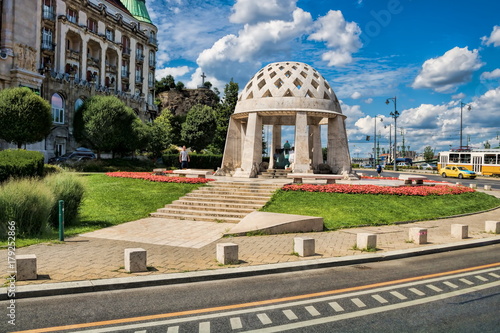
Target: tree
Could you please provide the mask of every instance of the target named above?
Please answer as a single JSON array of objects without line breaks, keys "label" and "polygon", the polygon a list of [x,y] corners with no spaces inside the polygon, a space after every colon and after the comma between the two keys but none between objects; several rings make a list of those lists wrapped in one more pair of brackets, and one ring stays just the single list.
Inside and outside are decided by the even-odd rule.
[{"label": "tree", "polygon": [[106,96],[96,95],[86,100],[82,106],[76,111],[74,122],[74,136],[77,141],[95,150],[99,159],[101,151],[109,151],[122,153],[133,151],[142,147],[147,136],[147,130],[145,126],[139,119],[131,108],[127,107],[124,103],[114,96]]},{"label": "tree", "polygon": [[224,149],[226,138],[229,122],[229,120],[235,109],[238,97],[239,85],[232,80],[225,86],[224,95],[222,103],[217,107],[216,112],[217,129],[212,143],[213,149],[221,153],[222,153]]},{"label": "tree", "polygon": [[179,81],[175,86],[175,89],[180,92],[180,91],[184,90],[185,86],[183,82]]},{"label": "tree", "polygon": [[165,109],[154,121],[150,128],[150,132],[151,136],[148,145],[148,150],[152,153],[155,158],[161,157],[162,152],[170,146],[172,142],[173,134],[173,130],[171,122],[173,116],[169,109]]},{"label": "tree", "polygon": [[425,161],[429,163],[430,162],[434,159],[434,151],[431,146],[426,146],[423,153]]},{"label": "tree", "polygon": [[186,117],[186,121],[182,125],[181,138],[185,145],[190,147],[194,150],[199,151],[205,148],[212,142],[217,126],[214,111],[211,107],[203,105],[197,104],[190,109]]},{"label": "tree", "polygon": [[168,91],[175,88],[175,81],[173,76],[172,75],[168,75],[159,81],[156,81],[155,84],[155,90],[157,94],[162,93],[160,92]]},{"label": "tree", "polygon": [[19,88],[11,88],[0,91],[0,138],[8,142],[16,144],[19,149],[25,144],[35,143],[44,139],[50,132],[53,121],[51,111],[51,107],[49,103],[28,88],[23,87]]}]

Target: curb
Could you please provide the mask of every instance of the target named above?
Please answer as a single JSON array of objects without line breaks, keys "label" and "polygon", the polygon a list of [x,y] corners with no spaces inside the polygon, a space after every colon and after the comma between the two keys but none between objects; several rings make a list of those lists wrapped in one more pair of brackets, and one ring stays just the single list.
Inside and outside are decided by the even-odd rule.
[{"label": "curb", "polygon": [[[496,244],[500,244],[500,235],[491,238],[475,239],[454,243],[428,246],[417,249],[398,250],[379,254],[375,253],[333,258],[312,259],[303,261],[261,265],[245,267],[183,273],[161,274],[155,275],[80,281],[21,286],[15,288],[15,299],[85,293],[147,287],[220,280],[297,271],[350,265],[398,259],[478,247]],[[0,300],[9,300],[6,287],[0,289]]]}]

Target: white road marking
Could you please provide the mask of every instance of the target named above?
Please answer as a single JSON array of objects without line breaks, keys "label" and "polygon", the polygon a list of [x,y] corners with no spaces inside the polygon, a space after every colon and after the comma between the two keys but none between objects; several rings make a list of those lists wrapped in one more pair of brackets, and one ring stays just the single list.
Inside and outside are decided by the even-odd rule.
[{"label": "white road marking", "polygon": [[482,281],[484,282],[489,281],[488,279],[482,276],[478,275],[474,277],[477,278],[477,279]]},{"label": "white road marking", "polygon": [[351,300],[356,306],[360,308],[365,307],[366,307],[366,303],[365,305],[359,298],[353,298],[355,299],[351,299]]},{"label": "white road marking", "polygon": [[200,322],[199,325],[199,333],[210,333],[210,322]]},{"label": "white road marking", "polygon": [[268,316],[264,313],[259,313],[261,314],[257,314],[257,316],[263,325],[267,325],[272,323],[272,322]]},{"label": "white road marking", "polygon": [[496,278],[500,278],[500,275],[499,275],[495,273],[489,273],[489,275],[495,277]]},{"label": "white road marking", "polygon": [[343,307],[341,306],[336,302],[330,302],[329,305],[335,310],[333,311],[340,312],[344,311]]},{"label": "white road marking", "polygon": [[178,333],[179,331],[179,326],[172,326],[174,327],[169,327],[167,331],[167,333]]},{"label": "white road marking", "polygon": [[389,293],[393,294],[392,295],[400,299],[400,300],[404,300],[408,298],[407,297],[396,291],[393,291]]},{"label": "white road marking", "polygon": [[471,281],[464,278],[458,280],[468,285],[473,285],[475,284]]},{"label": "white road marking", "polygon": [[428,288],[433,290],[437,292],[441,292],[443,291],[442,289],[431,284],[425,286],[428,287]]},{"label": "white road marking", "polygon": [[409,288],[408,290],[419,296],[425,296],[425,293],[415,288]]},{"label": "white road marking", "polygon": [[311,316],[319,316],[320,314],[316,309],[314,306],[306,306],[305,308]]},{"label": "white road marking", "polygon": [[376,295],[372,295],[372,297],[380,303],[383,304],[388,303],[388,301],[379,295],[377,293]]},{"label": "white road marking", "polygon": [[283,310],[283,314],[289,319],[287,320],[297,320],[298,318],[292,310]]},{"label": "white road marking", "polygon": [[230,321],[231,327],[233,330],[240,329],[243,327],[242,324],[241,319],[238,317],[232,317],[234,318],[230,318]]},{"label": "white road marking", "polygon": [[457,285],[452,283],[448,281],[446,281],[442,283],[444,283],[444,284],[450,287],[455,289],[459,287]]}]

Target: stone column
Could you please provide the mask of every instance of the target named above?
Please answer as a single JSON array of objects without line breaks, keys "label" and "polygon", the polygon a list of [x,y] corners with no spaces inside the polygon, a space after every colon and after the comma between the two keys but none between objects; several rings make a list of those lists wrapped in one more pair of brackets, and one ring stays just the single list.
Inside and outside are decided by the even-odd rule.
[{"label": "stone column", "polygon": [[258,167],[262,161],[262,119],[255,111],[249,114],[243,147],[241,169],[235,171],[234,177],[239,177],[252,178],[257,176],[258,171]]},{"label": "stone column", "polygon": [[9,55],[13,57],[13,49],[14,43],[13,39],[14,19],[14,0],[3,0],[2,17],[2,41],[1,39],[2,44],[0,45],[1,49]]},{"label": "stone column", "polygon": [[322,163],[323,163],[322,149],[321,144],[321,135],[320,126],[319,124],[317,125],[310,125],[310,129],[312,133],[312,163],[313,169],[317,169],[318,165]]},{"label": "stone column", "polygon": [[226,141],[223,158],[222,165],[221,167],[224,174],[233,171],[241,166],[242,144],[241,145],[242,133],[242,129],[241,122],[236,120],[232,116],[229,121],[228,132],[227,131]]},{"label": "stone column", "polygon": [[273,169],[274,167],[274,156],[276,149],[282,148],[281,147],[281,125],[272,125],[272,137],[271,154],[270,158],[269,169]]},{"label": "stone column", "polygon": [[328,143],[327,164],[331,167],[334,172],[339,174],[344,171],[351,172],[351,168],[347,137],[345,127],[344,118],[339,115],[334,118],[328,118]]},{"label": "stone column", "polygon": [[309,138],[307,124],[307,112],[297,112],[296,116],[295,133],[295,158],[293,170],[294,173],[302,173],[307,172],[311,170],[310,164],[309,151]]},{"label": "stone column", "polygon": [[87,62],[88,58],[87,48],[88,44],[88,37],[86,38],[82,38],[81,43],[82,43],[81,48],[81,61],[80,72],[81,74],[80,79],[87,80],[87,76],[88,66]]}]

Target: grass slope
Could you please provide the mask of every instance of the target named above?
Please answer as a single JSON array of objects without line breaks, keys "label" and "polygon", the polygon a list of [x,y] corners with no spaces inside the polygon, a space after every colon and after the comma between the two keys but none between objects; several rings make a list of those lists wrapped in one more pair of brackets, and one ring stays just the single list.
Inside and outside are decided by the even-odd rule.
[{"label": "grass slope", "polygon": [[323,217],[325,228],[331,230],[362,225],[380,225],[403,221],[426,220],[455,215],[480,211],[500,206],[500,199],[479,192],[456,195],[432,196],[404,196],[359,194],[317,193],[293,191],[278,191],[261,211]]}]

